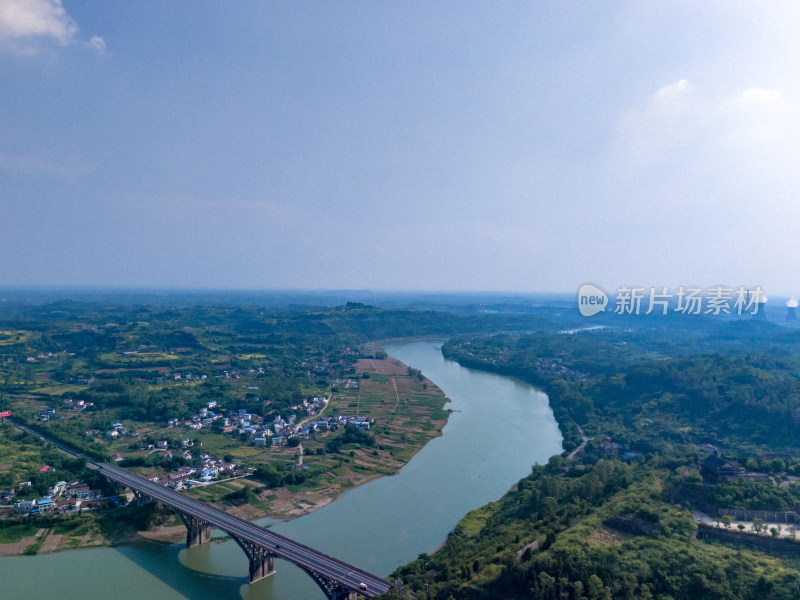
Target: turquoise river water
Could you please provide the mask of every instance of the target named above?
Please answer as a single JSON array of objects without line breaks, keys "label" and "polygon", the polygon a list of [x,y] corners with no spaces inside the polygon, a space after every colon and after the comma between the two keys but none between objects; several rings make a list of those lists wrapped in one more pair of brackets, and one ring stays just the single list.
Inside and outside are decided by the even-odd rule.
[{"label": "turquoise river water", "polygon": [[[451,400],[447,405],[452,411],[442,436],[431,441],[395,476],[381,478],[347,492],[335,502],[290,522],[260,521],[276,531],[383,577],[423,552],[433,552],[466,513],[500,497],[536,464],[562,451],[560,433],[544,394],[518,380],[469,369],[444,359],[438,342],[415,341],[386,346],[387,353],[409,366],[417,368],[438,385]],[[32,557],[0,557],[0,597],[23,600],[47,597],[63,599],[112,598],[116,600],[231,599],[255,600],[280,599],[324,599],[324,595],[308,576],[291,564],[276,559],[276,575],[251,585],[247,583],[247,559],[233,540],[184,549],[181,544],[165,545],[150,544],[64,552]]]}]

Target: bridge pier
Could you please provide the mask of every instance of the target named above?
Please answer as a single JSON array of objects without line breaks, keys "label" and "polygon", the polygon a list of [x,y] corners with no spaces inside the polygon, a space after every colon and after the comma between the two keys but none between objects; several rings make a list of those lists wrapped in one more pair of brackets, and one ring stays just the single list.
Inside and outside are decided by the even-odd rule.
[{"label": "bridge pier", "polygon": [[265,548],[234,536],[233,538],[246,554],[249,560],[249,583],[253,583],[275,573],[274,564],[274,555]]},{"label": "bridge pier", "polygon": [[153,501],[153,498],[148,495],[143,493],[136,489],[131,488],[131,489],[136,500],[136,505],[139,506],[146,504]]},{"label": "bridge pier", "polygon": [[359,594],[340,584],[336,581],[311,570],[305,568],[301,566],[300,568],[304,570],[317,584],[321,589],[329,600],[357,600]]},{"label": "bridge pier", "polygon": [[183,522],[187,530],[186,547],[191,548],[209,541],[211,528],[208,523],[196,517],[177,511]]},{"label": "bridge pier", "polygon": [[250,559],[249,578],[249,582],[253,583],[270,575],[274,574],[274,557],[270,556],[263,556]]}]

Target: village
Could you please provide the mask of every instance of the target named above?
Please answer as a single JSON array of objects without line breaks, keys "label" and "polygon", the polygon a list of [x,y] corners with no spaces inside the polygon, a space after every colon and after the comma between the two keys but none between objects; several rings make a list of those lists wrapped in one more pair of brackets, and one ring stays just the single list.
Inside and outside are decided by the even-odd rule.
[{"label": "village", "polygon": [[[349,373],[337,368],[337,363],[317,358],[290,366],[302,369],[296,386],[260,382],[276,367],[249,368],[237,364],[217,371],[171,365],[168,369],[137,372],[120,384],[111,381],[106,372],[98,371],[90,392],[75,386],[59,397],[27,397],[19,402],[15,417],[35,429],[72,445],[90,460],[107,461],[149,480],[244,518],[272,517],[286,520],[325,506],[345,490],[400,468],[440,427],[423,428],[412,425],[441,407],[442,393],[398,364],[365,360]],[[146,536],[162,536],[157,525],[175,526],[165,512],[148,521],[152,507],[141,506],[132,493],[112,487],[68,458],[57,459],[32,439],[25,439],[20,453],[11,453],[3,465],[8,475],[0,488],[0,516],[11,529],[6,538],[18,546],[4,548],[7,554],[44,553],[62,549],[129,542],[136,532],[147,531]],[[46,543],[25,537],[36,530],[51,531]],[[123,407],[118,404],[120,395],[131,398]],[[30,480],[32,485],[17,490],[18,483]],[[283,382],[287,376],[283,371],[272,379]],[[107,354],[130,360],[134,355]]]},{"label": "village", "polygon": [[[309,416],[303,420],[298,420],[298,414],[291,414],[285,417],[278,415],[270,425],[265,423],[262,417],[248,412],[242,408],[229,411],[225,417],[215,401],[208,402],[206,408],[201,409],[199,413],[186,420],[172,418],[167,421],[168,428],[177,428],[184,427],[196,431],[211,426],[216,422],[221,422],[224,433],[239,435],[241,439],[257,447],[296,445],[301,439],[309,439],[318,432],[333,431],[349,426],[362,430],[369,430],[375,419],[364,416],[346,416],[338,415],[314,418],[327,406],[331,396],[326,397],[312,397],[303,400],[302,407]],[[165,442],[159,440],[154,448],[166,450]]]},{"label": "village", "polygon": [[[289,446],[296,447],[302,440],[315,438],[318,433],[333,432],[349,426],[362,431],[368,431],[375,420],[365,416],[317,416],[331,400],[329,396],[304,398],[301,408],[308,416],[301,422],[296,414],[276,417],[271,424],[265,423],[262,417],[248,412],[243,408],[225,411],[221,409],[216,401],[212,401],[189,419],[170,418],[167,422],[167,429],[185,429],[196,431],[211,427],[216,423],[221,424],[223,433],[239,436],[239,440],[257,448]],[[156,454],[168,464],[177,463],[175,469],[162,475],[150,475],[145,478],[152,482],[158,482],[175,490],[187,489],[199,485],[206,485],[221,478],[230,478],[249,474],[249,469],[242,472],[240,466],[230,460],[224,460],[194,448],[194,442],[185,437],[177,443],[169,440],[151,440],[138,431],[118,422],[106,431],[86,430],[88,436],[103,436],[111,441],[126,437],[140,442],[139,451],[148,451],[147,455]],[[114,506],[124,505],[128,500],[117,496],[103,498],[99,490],[90,490],[80,482],[62,482],[57,483],[42,498],[20,500],[14,506],[15,512],[22,515],[71,513],[95,508],[101,503]],[[118,451],[111,455],[112,460],[125,466],[135,466],[144,464],[143,460],[124,456]],[[41,410],[37,420],[47,421],[57,413],[55,408]],[[70,409],[85,410],[85,403],[68,399],[62,402]],[[3,494],[7,501],[15,496],[12,490]]]},{"label": "village", "polygon": [[[71,482],[60,481],[50,488],[45,496],[38,498],[27,498],[18,500],[14,505],[14,511],[21,515],[48,515],[73,514],[83,511],[93,510],[101,506],[122,506],[127,504],[127,499],[117,496],[103,497],[100,489],[92,489],[84,482],[77,479]],[[0,492],[0,496],[7,502],[14,498],[14,490]],[[30,481],[18,483],[18,492],[32,485]],[[40,471],[45,472],[51,468],[46,464]]]}]

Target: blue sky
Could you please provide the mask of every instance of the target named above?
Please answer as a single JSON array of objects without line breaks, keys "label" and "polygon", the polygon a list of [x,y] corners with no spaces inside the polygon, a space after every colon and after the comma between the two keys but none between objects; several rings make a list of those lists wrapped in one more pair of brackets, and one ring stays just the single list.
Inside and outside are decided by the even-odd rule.
[{"label": "blue sky", "polygon": [[795,3],[677,2],[240,2],[81,2],[45,0],[0,0],[0,285],[70,285],[255,289],[281,288],[540,291],[573,291],[588,280],[604,286],[760,285],[769,293],[800,294],[796,224],[800,221],[800,11]]}]

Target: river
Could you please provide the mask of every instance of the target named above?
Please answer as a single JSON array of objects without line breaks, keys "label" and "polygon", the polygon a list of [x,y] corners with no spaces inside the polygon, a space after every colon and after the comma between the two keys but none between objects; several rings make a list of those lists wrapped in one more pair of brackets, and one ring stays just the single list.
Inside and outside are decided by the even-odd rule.
[{"label": "river", "polygon": [[[442,357],[439,343],[425,340],[386,346],[387,354],[421,371],[452,400],[447,406],[453,411],[441,436],[431,441],[395,476],[381,478],[349,491],[333,503],[290,522],[259,521],[278,532],[379,575],[386,575],[424,552],[434,552],[465,513],[500,497],[536,464],[562,451],[561,436],[545,395],[526,384],[510,378],[465,368]],[[306,574],[285,561],[275,560],[276,574],[255,584],[247,584],[247,558],[233,541],[201,545],[188,551],[180,544],[127,546],[56,553],[33,557],[8,557],[0,559],[0,587],[3,598],[59,597],[65,600],[104,597],[122,600],[139,600],[143,597],[163,599],[321,599],[325,597]]]}]

